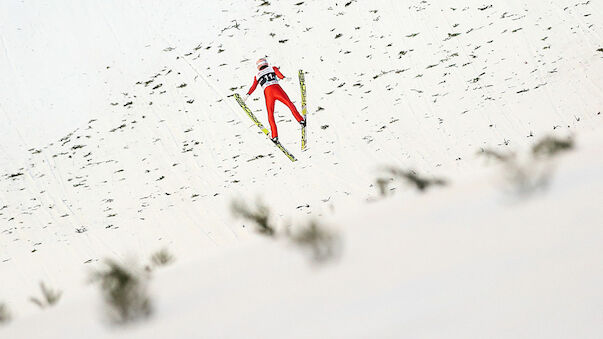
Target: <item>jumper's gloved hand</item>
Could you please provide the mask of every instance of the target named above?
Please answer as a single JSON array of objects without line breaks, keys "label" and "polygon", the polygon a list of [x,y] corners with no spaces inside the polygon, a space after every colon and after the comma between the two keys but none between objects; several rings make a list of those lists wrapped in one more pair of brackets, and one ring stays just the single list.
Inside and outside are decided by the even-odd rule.
[{"label": "jumper's gloved hand", "polygon": [[250,95],[248,94],[247,94],[243,97],[243,101],[246,102],[248,99]]}]

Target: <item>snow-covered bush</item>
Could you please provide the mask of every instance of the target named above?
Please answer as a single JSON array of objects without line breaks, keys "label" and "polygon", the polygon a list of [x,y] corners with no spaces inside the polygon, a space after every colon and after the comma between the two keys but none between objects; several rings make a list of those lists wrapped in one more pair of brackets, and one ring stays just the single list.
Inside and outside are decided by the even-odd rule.
[{"label": "snow-covered bush", "polygon": [[270,222],[270,209],[261,202],[256,202],[256,209],[251,209],[243,201],[233,201],[231,206],[234,215],[248,220],[255,224],[259,233],[274,238],[283,238],[291,242],[300,248],[310,253],[312,261],[319,263],[327,261],[335,257],[339,254],[340,244],[340,237],[335,233],[329,230],[314,220],[310,221],[307,225],[295,225],[283,228],[278,232],[276,226]]},{"label": "snow-covered bush", "polygon": [[151,257],[151,261],[152,265],[156,267],[163,266],[170,264],[175,260],[174,256],[166,249],[164,248],[154,253]]},{"label": "snow-covered bush", "polygon": [[107,313],[111,321],[117,324],[123,324],[147,318],[152,314],[152,303],[147,290],[147,286],[149,278],[148,273],[134,264],[128,265],[124,265],[109,259],[105,261],[106,267],[93,273],[91,281],[98,282],[107,308]]},{"label": "snow-covered bush", "polygon": [[325,227],[320,225],[317,221],[311,221],[308,225],[288,234],[289,237],[296,245],[309,252],[313,261],[317,263],[322,263],[335,258],[339,255],[341,248],[341,243],[339,235],[329,230]]},{"label": "snow-covered bush", "polygon": [[45,308],[54,305],[58,302],[62,295],[62,291],[58,290],[53,290],[49,288],[42,282],[40,282],[40,287],[42,294],[42,298],[32,297],[31,296],[29,300],[41,308]]},{"label": "snow-covered bush", "polygon": [[394,167],[389,167],[385,169],[386,173],[391,176],[387,178],[381,177],[375,180],[381,196],[386,196],[390,190],[389,185],[394,182],[394,179],[401,179],[409,185],[424,193],[431,186],[446,186],[446,180],[439,178],[428,178],[420,176],[413,170],[405,170]]},{"label": "snow-covered bush", "polygon": [[532,147],[532,152],[534,156],[553,157],[561,152],[566,151],[573,149],[574,145],[573,139],[569,138],[565,139],[561,139],[550,136],[547,136],[541,140]]},{"label": "snow-covered bush", "polygon": [[246,203],[239,200],[234,200],[231,205],[231,209],[234,216],[243,218],[252,221],[257,227],[258,232],[263,235],[274,236],[275,234],[275,227],[271,224],[270,219],[270,211],[268,207],[264,205],[261,201],[257,201],[256,204],[255,209],[248,207]]},{"label": "snow-covered bush", "polygon": [[549,184],[554,171],[552,159],[562,152],[573,149],[574,143],[572,138],[562,139],[551,136],[546,136],[532,146],[531,154],[526,155],[522,158],[514,153],[503,153],[488,149],[482,149],[478,154],[497,161],[504,165],[504,174],[508,189],[513,193],[519,196],[528,196],[538,191],[546,189]]},{"label": "snow-covered bush", "polygon": [[11,315],[7,305],[4,303],[0,303],[0,325],[3,324],[8,323],[11,319]]}]

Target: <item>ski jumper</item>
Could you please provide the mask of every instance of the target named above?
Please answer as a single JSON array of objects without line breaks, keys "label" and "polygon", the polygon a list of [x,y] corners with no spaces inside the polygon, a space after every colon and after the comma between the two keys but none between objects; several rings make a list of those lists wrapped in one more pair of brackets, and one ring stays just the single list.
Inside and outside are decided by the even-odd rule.
[{"label": "ski jumper", "polygon": [[274,113],[275,101],[279,100],[289,108],[297,121],[300,122],[304,120],[302,116],[298,112],[295,106],[278,83],[278,79],[283,79],[284,77],[277,67],[267,67],[259,71],[258,75],[254,79],[253,84],[247,94],[250,95],[254,92],[258,84],[264,89],[265,100],[268,113],[268,118],[271,128],[272,138],[276,138],[278,136],[276,122],[275,124]]}]

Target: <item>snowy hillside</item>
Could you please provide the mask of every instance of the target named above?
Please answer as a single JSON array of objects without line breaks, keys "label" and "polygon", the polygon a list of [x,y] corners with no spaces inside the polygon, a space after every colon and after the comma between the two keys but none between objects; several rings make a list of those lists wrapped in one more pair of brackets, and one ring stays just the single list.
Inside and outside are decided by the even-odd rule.
[{"label": "snowy hillside", "polygon": [[[603,88],[602,2],[560,0],[539,2],[331,1],[99,1],[48,3],[10,1],[0,3],[1,59],[0,108],[4,123],[0,139],[0,302],[11,308],[13,321],[0,329],[0,337],[35,337],[41,327],[49,337],[114,336],[165,337],[179,327],[182,337],[399,337],[403,332],[413,337],[482,337],[488,332],[500,337],[595,337],[601,330],[602,295],[596,288],[603,278],[600,244],[601,164]],[[144,260],[163,247],[177,258],[173,266],[152,273],[151,292],[157,296],[154,318],[133,328],[116,330],[101,321],[95,286],[84,283],[105,258]],[[299,107],[298,69],[307,72],[309,150],[299,151],[299,126],[283,105],[276,105],[280,141],[300,160],[292,163],[278,151],[242,111],[231,95],[246,92],[255,76],[255,61],[264,55],[288,77],[281,85]],[[485,150],[526,156],[534,145],[548,135],[576,140],[576,149],[559,159],[559,172],[551,176],[551,187],[538,195],[518,198],[491,182],[510,170],[482,157]],[[316,268],[282,239],[275,243],[256,234],[252,222],[232,216],[232,200],[266,203],[278,230],[303,228],[311,219],[333,228],[342,244],[334,263]],[[445,179],[447,184],[421,195],[384,168],[414,169],[420,177]],[[42,310],[27,298],[39,292],[40,280],[65,292],[55,308]],[[258,90],[247,103],[264,124],[268,126],[262,94]],[[542,287],[558,278],[559,284]]]}]

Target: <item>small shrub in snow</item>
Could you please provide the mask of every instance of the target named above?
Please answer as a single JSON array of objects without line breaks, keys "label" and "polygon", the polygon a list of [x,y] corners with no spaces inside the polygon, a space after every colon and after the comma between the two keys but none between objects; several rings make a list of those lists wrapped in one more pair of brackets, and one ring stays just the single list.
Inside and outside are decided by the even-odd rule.
[{"label": "small shrub in snow", "polygon": [[547,166],[542,166],[542,164],[531,159],[527,162],[523,163],[518,160],[515,154],[504,154],[488,149],[484,149],[478,154],[498,161],[504,165],[504,173],[505,179],[511,191],[519,195],[528,195],[542,189],[546,188],[549,182],[550,172]]},{"label": "small shrub in snow", "polygon": [[[421,192],[425,192],[429,187],[434,186],[445,186],[447,182],[443,179],[437,178],[428,178],[419,176],[414,170],[404,170],[397,168],[391,167],[386,169],[386,172],[396,178],[403,180]],[[377,186],[382,196],[387,195],[388,187],[389,183],[393,181],[392,179],[378,178],[377,181]]]},{"label": "small shrub in snow", "polygon": [[155,267],[164,266],[172,263],[175,259],[173,255],[166,249],[161,249],[153,254],[151,257],[151,262]]},{"label": "small shrub in snow", "polygon": [[275,236],[275,228],[270,222],[270,212],[267,206],[265,206],[261,201],[257,201],[255,209],[250,208],[242,201],[238,200],[232,202],[231,207],[232,212],[236,217],[240,217],[251,221],[257,226],[258,232],[264,235],[271,236]]},{"label": "small shrub in snow", "polygon": [[42,294],[42,298],[30,297],[29,300],[40,307],[40,308],[44,308],[55,305],[58,302],[62,295],[62,291],[57,290],[53,290],[49,288],[42,282],[40,282],[40,287]]},{"label": "small shrub in snow", "polygon": [[3,324],[8,323],[11,319],[12,318],[9,309],[8,311],[8,306],[4,303],[0,303],[0,325]]},{"label": "small shrub in snow", "polygon": [[92,275],[92,281],[99,284],[107,309],[107,313],[111,321],[117,324],[123,324],[147,318],[152,314],[152,303],[147,291],[147,283],[149,279],[148,273],[144,270],[137,267],[137,265],[124,265],[112,260],[106,260],[104,269],[96,271]]},{"label": "small shrub in snow", "polygon": [[385,196],[388,194],[389,188],[389,184],[394,180],[391,178],[378,178],[376,181],[377,187],[381,196]]},{"label": "small shrub in snow", "polygon": [[565,139],[561,139],[550,136],[547,136],[534,145],[532,149],[533,156],[538,156],[551,157],[556,155],[561,152],[570,150],[574,148],[574,143],[571,138]]},{"label": "small shrub in snow", "polygon": [[443,179],[437,178],[427,178],[419,176],[416,172],[412,170],[408,171],[402,171],[394,169],[390,169],[390,172],[395,175],[406,180],[410,184],[415,187],[422,192],[431,186],[445,186],[447,182]]},{"label": "small shrub in snow", "polygon": [[488,158],[494,159],[500,162],[506,162],[511,160],[514,158],[514,154],[510,153],[504,153],[498,152],[494,150],[488,149],[482,149],[480,153],[477,154],[484,156]]},{"label": "small shrub in snow", "polygon": [[516,163],[513,165],[509,166],[506,173],[507,181],[511,183],[514,192],[519,195],[526,196],[541,190],[545,190],[550,183],[552,173],[552,169],[548,166],[542,164],[520,165]]},{"label": "small shrub in snow", "polygon": [[340,239],[338,235],[320,225],[316,221],[312,221],[307,226],[300,229],[296,232],[292,234],[288,234],[293,243],[310,252],[312,260],[318,263],[322,263],[334,258],[337,257],[340,251]]},{"label": "small shrub in snow", "polygon": [[479,154],[487,157],[496,159],[505,166],[505,177],[512,191],[520,196],[528,196],[538,191],[546,189],[550,182],[553,172],[553,165],[550,160],[562,152],[573,149],[574,145],[572,138],[562,139],[548,136],[533,145],[531,154],[522,161],[514,154],[504,154],[488,149],[483,149]]},{"label": "small shrub in snow", "polygon": [[256,208],[252,210],[244,203],[240,201],[234,201],[232,204],[232,209],[235,216],[247,219],[255,223],[260,234],[267,235],[275,239],[279,238],[283,238],[291,242],[299,247],[309,252],[313,261],[319,263],[325,262],[337,256],[340,248],[340,239],[337,234],[326,229],[315,221],[311,221],[307,226],[294,227],[294,233],[288,229],[283,232],[277,232],[275,226],[270,223],[270,212],[268,208],[260,202],[257,203]]}]

